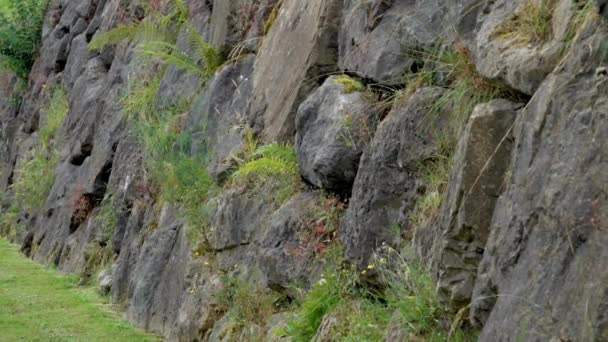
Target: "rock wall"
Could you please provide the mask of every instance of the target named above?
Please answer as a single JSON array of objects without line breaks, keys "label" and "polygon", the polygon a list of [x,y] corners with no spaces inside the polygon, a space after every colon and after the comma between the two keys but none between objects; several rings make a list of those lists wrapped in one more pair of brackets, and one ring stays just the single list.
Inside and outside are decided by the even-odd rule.
[{"label": "rock wall", "polygon": [[[480,341],[530,340],[599,341],[608,339],[608,54],[605,2],[552,1],[546,32],[517,31],[529,0],[390,1],[386,0],[282,0],[186,1],[192,26],[179,31],[177,46],[185,46],[190,28],[219,49],[241,53],[223,64],[207,82],[174,66],[142,65],[135,55],[135,40],[92,51],[86,46],[94,37],[120,24],[140,20],[147,14],[137,2],[125,0],[54,0],[49,4],[40,52],[25,86],[7,71],[0,74],[0,188],[5,212],[11,205],[11,189],[19,167],[38,140],[50,89],[60,86],[68,93],[69,111],[52,143],[59,155],[54,182],[43,207],[32,214],[21,211],[20,222],[27,229],[16,237],[29,257],[67,272],[87,272],[97,250],[111,245],[111,300],[124,306],[128,320],[171,341],[226,340],[227,317],[215,294],[222,289],[222,274],[231,273],[260,288],[288,294],[295,282],[306,288],[318,278],[323,266],[317,257],[330,242],[341,241],[346,260],[363,269],[381,245],[413,246],[432,272],[445,305],[454,312],[468,313],[470,323],[481,328]],[[293,142],[304,186],[282,204],[274,201],[272,184],[232,187],[217,194],[210,205],[204,246],[193,238],[180,206],[156,200],[141,148],[122,112],[121,100],[137,72],[163,73],[157,97],[164,103],[184,96],[193,99],[182,128],[193,136],[190,153],[211,146],[210,176],[221,182],[235,165],[235,156],[246,147],[249,133],[262,142]],[[439,45],[465,49],[478,76],[507,90],[469,112],[453,153],[449,181],[440,190],[445,198],[428,221],[414,224],[410,218],[429,191],[421,166],[436,161],[443,148],[439,136],[458,110],[459,102],[443,105],[430,125],[427,114],[450,93],[449,73],[427,55]],[[100,238],[102,202],[111,194],[117,224],[110,239]],[[273,340],[272,327],[282,320],[279,314],[270,322],[245,328],[238,339]],[[319,213],[343,211],[332,229],[318,227]],[[411,76],[438,69],[433,82],[411,89]],[[391,99],[396,90],[402,90],[398,100]]]}]

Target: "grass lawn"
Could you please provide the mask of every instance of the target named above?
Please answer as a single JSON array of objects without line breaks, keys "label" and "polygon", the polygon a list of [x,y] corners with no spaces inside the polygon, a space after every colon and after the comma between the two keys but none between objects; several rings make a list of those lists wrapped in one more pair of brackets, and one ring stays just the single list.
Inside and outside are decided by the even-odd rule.
[{"label": "grass lawn", "polygon": [[125,321],[119,318],[109,305],[90,288],[80,288],[75,285],[75,278],[59,274],[32,261],[19,254],[18,247],[0,239],[0,342],[21,341],[156,341],[157,339],[132,327]]}]

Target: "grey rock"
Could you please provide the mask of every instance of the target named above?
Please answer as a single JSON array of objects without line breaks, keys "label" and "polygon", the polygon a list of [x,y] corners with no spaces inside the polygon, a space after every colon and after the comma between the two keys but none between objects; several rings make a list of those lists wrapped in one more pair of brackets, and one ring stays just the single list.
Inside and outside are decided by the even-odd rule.
[{"label": "grey rock", "polygon": [[508,34],[500,32],[500,25],[510,19],[528,0],[513,1],[509,0],[500,0],[487,3],[481,9],[478,14],[474,40],[471,44],[477,69],[484,77],[501,80],[520,92],[531,95],[536,91],[544,79],[556,66],[560,61],[567,39],[570,20],[574,14],[571,2],[567,0],[561,0],[556,2],[551,21],[551,33],[546,41],[533,42],[520,41],[522,36],[530,34],[518,31],[520,25],[516,25],[508,29]]},{"label": "grey rock", "polygon": [[432,0],[397,1],[393,0],[365,0],[361,1],[347,0],[344,7],[344,18],[340,33],[340,48],[339,67],[384,84],[398,84],[403,83],[402,76],[404,72],[415,70],[420,62],[415,56],[415,52],[434,43],[446,29],[445,23],[446,7],[442,1]]},{"label": "grey rock", "polygon": [[[256,132],[261,134],[262,139],[267,142],[292,140],[295,128],[295,118],[298,107],[310,92],[317,86],[317,82],[324,76],[336,70],[337,56],[337,40],[343,0],[312,0],[310,1],[286,1],[281,8],[280,13],[261,46],[254,68],[252,100],[248,116],[249,122]],[[282,61],[279,68],[276,61]]]},{"label": "grey rock", "polygon": [[471,317],[474,322],[485,324],[479,340],[494,341],[519,336],[529,340],[557,339],[598,341],[608,339],[608,321],[606,316],[608,301],[607,235],[605,231],[608,226],[608,176],[606,172],[608,157],[608,127],[606,94],[608,90],[608,82],[598,48],[608,37],[597,21],[591,20],[586,24],[565,61],[543,84],[517,120],[514,131],[515,138],[511,177],[507,191],[498,201],[474,292]]},{"label": "grey rock", "polygon": [[419,163],[433,157],[436,150],[433,134],[441,131],[445,115],[441,113],[434,124],[428,126],[427,131],[421,130],[422,123],[432,105],[444,92],[438,88],[424,88],[413,94],[406,105],[396,106],[380,125],[370,146],[362,156],[349,205],[340,225],[340,238],[344,246],[345,258],[358,265],[365,265],[375,248],[385,243],[395,245],[400,241],[402,228],[406,229],[407,217],[419,197],[420,177],[418,173]]},{"label": "grey rock", "polygon": [[242,58],[234,63],[226,65],[220,69],[196,98],[186,121],[186,132],[191,135],[192,144],[190,151],[192,155],[210,161],[209,172],[215,179],[221,179],[230,168],[234,167],[234,156],[238,155],[242,148],[242,137],[246,123],[246,113],[251,93],[253,65],[255,57],[251,55]]},{"label": "grey rock", "polygon": [[103,296],[109,295],[111,291],[112,283],[112,270],[110,269],[106,269],[101,272],[98,276],[97,281],[98,286],[97,284],[98,293]]},{"label": "grey rock", "polygon": [[296,119],[296,138],[295,147],[301,174],[307,181],[320,188],[341,191],[350,191],[356,175],[360,157],[365,147],[373,136],[375,125],[374,120],[377,115],[374,111],[374,107],[369,97],[360,92],[344,93],[345,85],[338,83],[339,77],[332,76],[304,102],[300,106]]},{"label": "grey rock", "polygon": [[274,213],[269,223],[269,229],[259,237],[253,247],[259,255],[259,266],[264,278],[265,285],[277,291],[283,292],[288,290],[295,284],[306,289],[320,271],[320,263],[315,258],[315,249],[309,244],[312,237],[315,221],[323,201],[323,195],[319,192],[305,192],[296,195]]},{"label": "grey rock", "polygon": [[452,170],[446,195],[438,216],[432,228],[440,237],[434,241],[439,246],[432,246],[430,250],[438,254],[431,257],[437,259],[438,285],[439,292],[448,307],[456,311],[469,304],[477,272],[490,231],[490,224],[497,199],[504,190],[505,178],[509,172],[512,138],[511,133],[518,109],[522,106],[505,100],[495,100],[489,103],[477,106],[470,117],[453,159]]}]

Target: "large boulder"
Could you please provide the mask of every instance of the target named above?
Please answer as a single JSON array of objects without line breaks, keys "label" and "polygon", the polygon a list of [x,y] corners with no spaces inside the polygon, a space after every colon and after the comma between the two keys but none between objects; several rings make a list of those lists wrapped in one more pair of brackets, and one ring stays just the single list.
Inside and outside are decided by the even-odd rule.
[{"label": "large boulder", "polygon": [[[499,0],[483,4],[477,3],[477,21],[475,25],[463,29],[462,35],[470,38],[469,44],[474,56],[478,71],[485,77],[504,81],[513,88],[525,94],[532,95],[538,88],[542,82],[561,60],[564,50],[571,39],[571,31],[575,15],[573,2],[569,0],[550,1],[512,0]],[[547,6],[546,12],[539,6]],[[535,22],[537,26],[532,26],[529,22]]]},{"label": "large boulder", "polygon": [[437,255],[432,258],[437,260],[439,293],[450,307],[457,310],[469,304],[479,264],[490,232],[490,224],[497,198],[504,191],[505,177],[509,169],[512,139],[511,132],[514,120],[521,105],[504,100],[495,100],[486,104],[478,105],[473,112],[461,138],[453,160],[452,170],[446,196],[437,219],[434,223],[432,229],[440,237],[436,241]]},{"label": "large boulder", "polygon": [[366,264],[375,248],[385,243],[395,245],[400,239],[402,227],[406,226],[408,213],[414,208],[421,191],[420,175],[418,171],[420,163],[433,158],[436,152],[435,135],[440,132],[446,115],[441,112],[435,122],[424,129],[422,123],[429,113],[431,106],[444,94],[441,88],[423,88],[412,95],[405,105],[396,106],[380,125],[371,144],[362,157],[348,208],[341,223],[340,234],[345,250],[345,258],[359,265]]},{"label": "large boulder", "polygon": [[257,132],[262,132],[262,138],[268,142],[279,140],[292,140],[295,132],[295,118],[298,107],[315,87],[323,76],[336,70],[338,51],[338,34],[343,0],[313,0],[307,1],[285,0],[275,21],[265,38],[258,54],[254,69],[253,80],[253,93],[249,116],[250,122]]},{"label": "large boulder", "polygon": [[492,222],[491,231],[480,268],[472,302],[471,318],[475,322],[485,324],[480,339],[484,341],[508,340],[516,336],[531,340],[600,341],[608,339],[608,235],[606,231],[608,224],[608,111],[608,74],[605,67],[608,60],[601,48],[608,36],[599,18],[588,21],[583,28],[563,64],[544,82],[516,122],[514,132],[515,138],[511,178],[506,192],[499,200]]},{"label": "large boulder", "polygon": [[345,1],[344,18],[340,33],[340,45],[339,68],[349,71],[385,84],[401,84],[404,72],[417,70],[420,62],[415,56],[417,51],[434,43],[445,29],[445,19],[446,11],[442,1],[435,0],[421,1],[369,0],[357,1],[350,0]]},{"label": "large boulder", "polygon": [[360,157],[364,148],[373,136],[375,115],[373,105],[366,94],[348,89],[342,82],[356,82],[344,76],[332,76],[304,102],[299,108],[296,120],[296,137],[295,148],[299,163],[301,175],[308,181],[319,188],[341,191],[350,191],[356,175]]}]

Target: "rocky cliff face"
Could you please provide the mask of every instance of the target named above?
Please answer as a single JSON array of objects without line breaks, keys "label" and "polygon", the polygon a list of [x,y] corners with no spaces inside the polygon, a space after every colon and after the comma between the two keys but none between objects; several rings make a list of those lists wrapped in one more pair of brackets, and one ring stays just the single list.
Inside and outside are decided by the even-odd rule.
[{"label": "rocky cliff face", "polygon": [[[0,191],[4,194],[2,211],[16,213],[11,236],[32,259],[89,277],[102,262],[110,270],[102,273],[113,302],[122,304],[130,321],[171,341],[279,339],[272,331],[286,319],[280,312],[267,321],[250,323],[236,333],[220,296],[230,274],[258,289],[293,297],[294,283],[305,289],[318,280],[325,264],[321,258],[328,247],[340,245],[347,261],[363,270],[382,246],[412,246],[431,273],[445,307],[479,330],[481,341],[532,340],[599,341],[608,339],[608,44],[608,28],[603,1],[467,0],[434,1],[344,0],[187,0],[188,24],[178,29],[176,47],[187,47],[191,30],[229,57],[208,79],[170,64],[164,68],[156,61],[143,63],[137,55],[138,38],[92,50],[88,46],[92,39],[117,26],[142,21],[152,9],[168,14],[172,2],[151,1],[152,6],[128,0],[54,0],[49,4],[40,52],[26,85],[8,72],[0,74]],[[125,116],[123,99],[141,74],[160,76],[156,107],[186,99],[177,133],[189,133],[188,156],[211,150],[204,165],[218,187],[208,199],[197,235],[183,203],[159,198],[145,149],[129,119]],[[57,152],[49,178],[53,182],[39,208],[14,208],[14,184],[24,177],[22,169],[42,143],[54,89],[64,89],[69,110],[49,145]],[[286,194],[279,191],[285,187],[264,179],[242,184],[230,177],[252,144],[293,143],[298,164],[296,186]],[[390,325],[386,341],[412,338]],[[5,218],[0,231],[8,235],[10,225]],[[105,217],[113,217],[109,234]],[[365,282],[377,285],[373,274]]]}]

